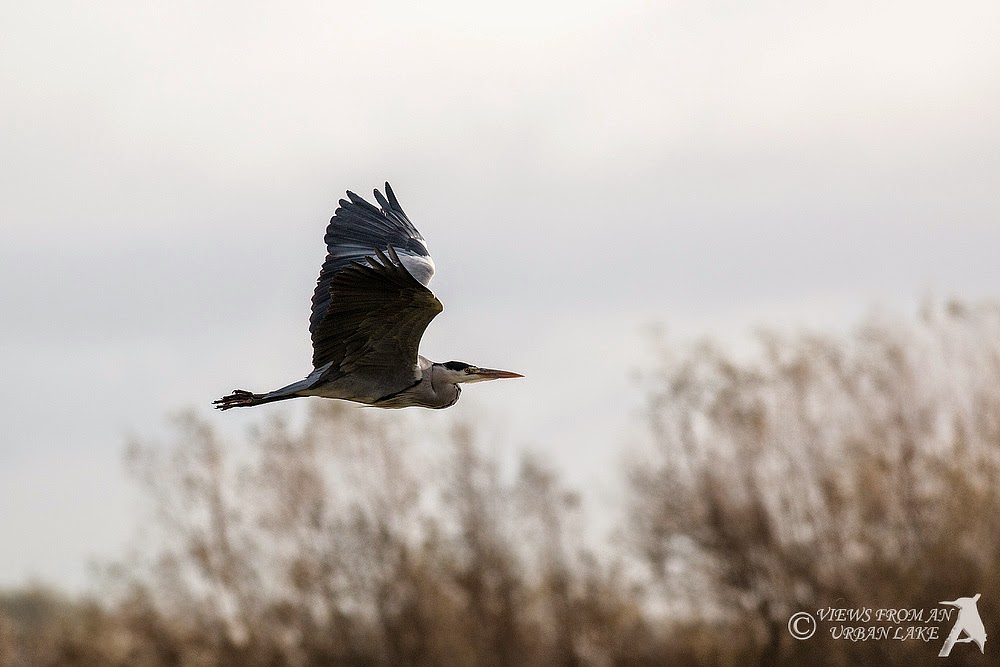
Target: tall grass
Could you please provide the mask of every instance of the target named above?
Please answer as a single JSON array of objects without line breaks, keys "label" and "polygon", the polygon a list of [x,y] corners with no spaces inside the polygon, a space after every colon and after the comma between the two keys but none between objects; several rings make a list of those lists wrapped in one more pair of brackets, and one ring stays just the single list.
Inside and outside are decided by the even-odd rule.
[{"label": "tall grass", "polygon": [[[644,376],[649,448],[635,452],[622,469],[624,506],[604,508],[621,516],[620,529],[603,545],[587,541],[585,507],[548,464],[528,455],[507,475],[473,426],[458,419],[431,442],[413,443],[402,424],[411,417],[319,401],[302,429],[272,421],[242,442],[223,442],[210,424],[190,414],[176,421],[171,441],[131,443],[126,466],[150,504],[150,528],[139,557],[118,565],[105,598],[79,601],[37,587],[0,595],[0,667],[39,665],[293,667],[311,665],[552,665],[937,664],[938,643],[837,641],[821,633],[806,642],[793,639],[785,628],[790,613],[827,607],[929,608],[954,597],[982,593],[979,609],[989,631],[1000,611],[1000,307],[956,304],[928,308],[915,319],[873,318],[847,336],[761,334],[758,354],[739,360],[712,342],[657,348],[660,365]],[[990,642],[983,657],[968,643],[954,649],[948,664],[989,664]]]}]

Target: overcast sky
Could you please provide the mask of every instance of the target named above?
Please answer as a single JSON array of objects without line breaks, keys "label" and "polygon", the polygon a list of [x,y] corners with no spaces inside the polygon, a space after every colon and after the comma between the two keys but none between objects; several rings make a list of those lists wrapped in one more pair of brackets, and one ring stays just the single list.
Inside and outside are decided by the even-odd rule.
[{"label": "overcast sky", "polygon": [[74,588],[84,585],[87,558],[116,557],[135,530],[134,494],[123,476],[119,457],[128,434],[159,434],[169,413],[192,406],[230,434],[277,413],[303,414],[293,402],[213,415],[209,402],[236,387],[267,391],[309,372],[308,307],[323,251],[324,228],[345,188],[366,196],[388,178],[408,214],[427,239],[439,270],[432,286],[446,307],[424,336],[424,355],[522,371],[526,380],[471,386],[452,412],[479,416],[506,443],[545,450],[574,484],[610,489],[613,469],[641,403],[629,374],[643,363],[643,325],[661,321],[680,335],[746,336],[755,325],[846,327],[874,304],[911,311],[925,294],[979,298],[1000,294],[1000,2],[990,1],[686,2],[509,1],[486,8],[466,2],[0,2],[0,144],[5,168],[0,183],[0,367],[3,373],[0,455],[0,586],[38,578]]}]

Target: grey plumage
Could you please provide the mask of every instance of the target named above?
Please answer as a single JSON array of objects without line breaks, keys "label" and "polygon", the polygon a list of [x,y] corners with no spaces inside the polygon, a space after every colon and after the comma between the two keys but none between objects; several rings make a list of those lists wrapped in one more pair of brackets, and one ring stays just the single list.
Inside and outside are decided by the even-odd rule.
[{"label": "grey plumage", "polygon": [[430,321],[442,310],[442,305],[427,287],[435,271],[426,242],[407,217],[387,182],[384,195],[376,189],[373,194],[381,209],[349,191],[329,223],[325,237],[327,252],[313,295],[309,329],[313,345],[313,372],[303,380],[261,395],[239,389],[213,403],[219,409],[244,407],[302,396],[316,396],[345,399],[382,407],[418,406],[437,408],[452,406],[460,395],[459,383],[521,376],[515,373],[474,367],[462,362],[434,363],[418,355],[419,342]]}]

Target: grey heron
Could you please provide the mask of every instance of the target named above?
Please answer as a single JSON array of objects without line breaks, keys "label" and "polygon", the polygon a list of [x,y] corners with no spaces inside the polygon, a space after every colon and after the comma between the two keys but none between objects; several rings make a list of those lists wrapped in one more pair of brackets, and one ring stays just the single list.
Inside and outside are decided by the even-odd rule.
[{"label": "grey heron", "polygon": [[419,342],[428,324],[444,308],[427,286],[436,270],[424,239],[408,219],[387,181],[384,195],[376,189],[373,194],[381,209],[350,191],[340,202],[326,230],[327,256],[323,264],[312,299],[310,326],[313,350],[313,371],[304,379],[261,395],[240,389],[212,403],[220,410],[252,406],[304,396],[342,399],[385,408],[420,407],[445,408],[455,404],[460,397],[460,384],[523,376],[513,372],[479,367],[456,361],[436,363],[418,354]]}]

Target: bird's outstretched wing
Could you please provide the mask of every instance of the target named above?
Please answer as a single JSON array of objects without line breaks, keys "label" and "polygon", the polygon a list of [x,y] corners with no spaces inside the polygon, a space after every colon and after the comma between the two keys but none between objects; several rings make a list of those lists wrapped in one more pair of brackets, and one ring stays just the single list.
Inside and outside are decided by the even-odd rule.
[{"label": "bird's outstretched wing", "polygon": [[[347,200],[342,199],[329,224],[325,238],[328,254],[322,267],[313,297],[310,324],[314,351],[313,362],[316,369],[334,360],[331,372],[346,372],[345,364],[355,363],[371,350],[362,353],[358,347],[360,337],[377,335],[376,329],[382,329],[400,345],[399,336],[393,328],[419,313],[420,327],[407,326],[416,337],[396,353],[401,356],[394,361],[409,369],[416,361],[417,347],[424,328],[442,307],[427,288],[434,272],[434,265],[424,240],[402,210],[390,186],[385,183],[386,198],[377,190],[373,193],[382,210],[349,191]],[[369,348],[379,342],[373,338],[368,343]],[[385,351],[388,339],[379,345]],[[372,259],[382,253],[377,261]]]}]

